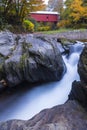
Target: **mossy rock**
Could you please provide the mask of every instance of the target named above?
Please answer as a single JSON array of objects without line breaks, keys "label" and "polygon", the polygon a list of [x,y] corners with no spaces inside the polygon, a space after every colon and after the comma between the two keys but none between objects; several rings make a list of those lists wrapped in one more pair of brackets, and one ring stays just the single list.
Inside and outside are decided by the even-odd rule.
[{"label": "mossy rock", "polygon": [[25,53],[21,56],[20,61],[19,68],[23,70],[23,69],[25,66],[25,61],[28,57],[29,56]]},{"label": "mossy rock", "polygon": [[64,45],[68,45],[76,42],[73,40],[72,40],[62,37],[58,38],[57,37],[57,42],[59,42]]}]

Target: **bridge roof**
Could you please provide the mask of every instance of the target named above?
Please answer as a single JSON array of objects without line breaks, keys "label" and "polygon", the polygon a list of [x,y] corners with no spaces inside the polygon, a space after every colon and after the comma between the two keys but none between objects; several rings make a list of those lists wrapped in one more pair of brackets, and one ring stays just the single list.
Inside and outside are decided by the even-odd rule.
[{"label": "bridge roof", "polygon": [[56,12],[51,11],[53,12],[49,11],[35,11],[37,12],[32,12],[30,13],[41,14],[54,14],[52,15],[57,14],[58,15],[60,13]]}]

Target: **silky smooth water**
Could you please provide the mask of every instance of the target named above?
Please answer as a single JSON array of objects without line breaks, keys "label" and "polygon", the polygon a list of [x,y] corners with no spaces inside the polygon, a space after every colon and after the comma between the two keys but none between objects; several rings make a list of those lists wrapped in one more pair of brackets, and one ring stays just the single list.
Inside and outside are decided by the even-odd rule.
[{"label": "silky smooth water", "polygon": [[71,47],[71,53],[69,57],[65,56],[63,56],[63,58],[67,68],[67,70],[65,74],[61,80],[56,82],[53,82],[41,85],[38,85],[32,89],[26,90],[28,91],[17,92],[13,94],[9,95],[11,96],[4,97],[3,102],[0,98],[0,121],[3,121],[11,119],[21,119],[25,120],[29,119],[42,110],[46,108],[50,108],[56,105],[62,104],[66,102],[71,89],[72,83],[75,80],[79,80],[79,76],[77,72],[77,65],[79,58],[81,52],[83,48],[83,44],[79,42],[76,42],[78,43]]}]

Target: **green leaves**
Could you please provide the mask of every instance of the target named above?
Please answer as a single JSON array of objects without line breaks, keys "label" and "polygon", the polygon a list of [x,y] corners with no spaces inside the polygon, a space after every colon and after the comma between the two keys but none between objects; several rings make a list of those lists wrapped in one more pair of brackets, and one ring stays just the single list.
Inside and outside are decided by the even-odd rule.
[{"label": "green leaves", "polygon": [[[0,14],[2,14],[1,18],[2,17],[4,17],[8,22],[9,23],[10,21],[10,24],[14,24],[14,22],[18,24],[18,23],[22,23],[24,18],[29,17],[28,14],[29,16],[29,12],[34,11],[41,10],[46,7],[45,6],[45,5],[43,0],[2,0],[0,4]],[[11,22],[11,19],[14,18],[14,19],[15,20]]]}]

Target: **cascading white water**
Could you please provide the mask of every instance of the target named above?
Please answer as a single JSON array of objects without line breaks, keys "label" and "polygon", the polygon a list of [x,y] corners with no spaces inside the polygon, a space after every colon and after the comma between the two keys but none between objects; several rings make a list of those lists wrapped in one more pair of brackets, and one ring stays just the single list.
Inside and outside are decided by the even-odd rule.
[{"label": "cascading white water", "polygon": [[83,44],[79,42],[76,42],[78,43],[74,45],[71,50],[71,54],[68,58],[65,56],[63,56],[63,58],[67,68],[67,71],[63,77],[61,81],[49,83],[47,84],[39,85],[36,87],[30,90],[27,90],[27,91],[14,94],[6,98],[4,98],[3,102],[0,103],[0,121],[3,121],[11,119],[22,119],[24,120],[29,119],[42,110],[46,108],[50,108],[56,105],[62,104],[65,103],[68,98],[69,93],[70,93],[72,82],[75,80],[79,80],[79,76],[77,72],[77,65],[79,58],[81,52],[83,47]]}]

